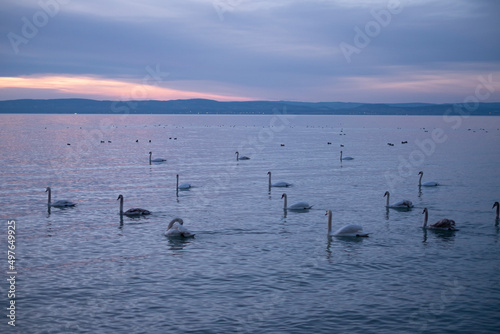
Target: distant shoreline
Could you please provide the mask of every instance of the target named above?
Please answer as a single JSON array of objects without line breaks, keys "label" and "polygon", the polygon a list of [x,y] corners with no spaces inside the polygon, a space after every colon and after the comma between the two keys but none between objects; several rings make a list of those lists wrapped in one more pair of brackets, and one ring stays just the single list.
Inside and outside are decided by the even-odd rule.
[{"label": "distant shoreline", "polygon": [[274,101],[221,102],[212,100],[200,99],[176,100],[161,101],[155,100],[133,101],[106,101],[86,99],[21,99],[0,101],[0,114],[109,114],[114,115],[127,114],[131,115],[138,114],[203,115],[268,115],[279,114],[302,115],[353,115],[422,116],[500,116],[500,103],[478,103],[474,105],[459,104],[395,103],[388,104],[374,103],[337,102],[308,102]]}]

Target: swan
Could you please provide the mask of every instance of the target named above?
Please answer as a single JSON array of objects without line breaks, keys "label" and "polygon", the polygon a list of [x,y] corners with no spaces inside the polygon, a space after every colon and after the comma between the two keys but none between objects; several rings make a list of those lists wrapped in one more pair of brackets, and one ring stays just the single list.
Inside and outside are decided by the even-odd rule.
[{"label": "swan", "polygon": [[191,184],[187,183],[185,183],[179,184],[179,176],[177,173],[176,177],[177,181],[177,192],[180,188],[180,190],[186,190],[191,188]]},{"label": "swan", "polygon": [[417,174],[420,175],[419,180],[419,187],[421,186],[430,187],[439,186],[439,183],[433,181],[429,181],[422,184],[421,181],[423,176],[423,172],[421,171]]},{"label": "swan", "polygon": [[239,152],[237,151],[235,152],[236,156],[236,160],[249,160],[250,158],[246,156],[239,157]]},{"label": "swan", "polygon": [[343,153],[344,152],[340,151],[340,158],[341,162],[343,160],[353,160],[354,158],[349,156],[343,157]]},{"label": "swan", "polygon": [[313,207],[306,202],[298,202],[294,204],[289,207],[287,207],[287,197],[286,193],[283,193],[282,196],[282,200],[284,197],[284,210],[307,210],[311,208]]},{"label": "swan", "polygon": [[123,212],[123,203],[124,199],[122,195],[120,194],[117,199],[118,200],[120,200],[120,215],[125,214],[123,215],[130,216],[136,216],[149,215],[152,213],[149,211],[144,209],[138,208],[134,208],[130,209],[125,212]]},{"label": "swan", "polygon": [[328,235],[330,236],[343,237],[368,237],[369,235],[368,233],[364,233],[362,230],[362,226],[356,224],[352,224],[346,225],[337,230],[335,233],[332,233],[332,212],[331,210],[327,210],[325,215],[328,215]]},{"label": "swan", "polygon": [[496,217],[495,217],[498,221],[499,217],[499,208],[500,206],[499,202],[495,202],[493,205],[492,209],[496,207]]},{"label": "swan", "polygon": [[77,204],[67,200],[59,200],[53,203],[51,203],[51,189],[52,188],[48,187],[46,188],[46,192],[48,192],[48,205],[53,207],[57,207],[61,208],[66,207],[72,207],[76,205]]},{"label": "swan", "polygon": [[165,162],[166,160],[167,159],[159,158],[152,159],[152,152],[149,152],[149,164],[151,165],[152,162],[157,163],[161,162]]},{"label": "swan", "polygon": [[195,234],[191,233],[188,229],[183,226],[183,220],[180,218],[174,218],[169,224],[166,231],[165,235],[169,237],[194,237]]},{"label": "swan", "polygon": [[429,225],[427,225],[428,217],[428,212],[427,208],[424,208],[423,212],[424,216],[423,229],[441,230],[456,231],[455,225],[455,221],[454,221],[450,219],[442,219],[433,224]]},{"label": "swan", "polygon": [[271,173],[270,170],[267,174],[269,175],[269,190],[272,187],[287,187],[291,186],[291,184],[283,181],[280,181],[273,184],[271,182]]},{"label": "swan", "polygon": [[389,208],[401,210],[409,210],[414,207],[413,206],[412,202],[408,200],[401,200],[397,202],[390,204],[389,203],[390,194],[389,191],[386,191],[384,195],[384,197],[387,197],[386,202],[386,208]]}]

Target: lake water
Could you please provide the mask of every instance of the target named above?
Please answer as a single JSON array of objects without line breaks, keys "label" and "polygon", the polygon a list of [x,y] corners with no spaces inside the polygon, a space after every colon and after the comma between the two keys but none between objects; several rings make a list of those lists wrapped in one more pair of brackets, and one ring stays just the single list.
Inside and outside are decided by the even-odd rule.
[{"label": "lake water", "polygon": [[[500,322],[500,228],[491,205],[500,199],[500,118],[488,117],[320,116],[293,116],[280,113],[268,116],[166,115],[0,115],[1,206],[2,228],[0,242],[2,271],[7,272],[7,221],[16,221],[16,327],[7,325],[8,284],[4,278],[0,285],[2,316],[0,332],[5,333],[451,333],[498,333]],[[327,237],[327,209],[333,210],[333,229],[349,223],[361,224],[371,237],[350,240]],[[439,232],[422,230],[423,208],[428,207],[430,224],[442,218],[455,219],[459,232]],[[197,235],[193,239],[177,240],[164,236],[169,221],[176,217],[184,218],[184,226]],[[145,218],[120,218],[118,194],[125,196],[125,208],[140,207],[154,212]],[[414,202],[415,208],[407,213],[386,209],[384,194],[389,189],[392,201],[405,198]],[[51,186],[53,202],[64,198],[78,203],[75,208],[48,210],[46,187]],[[288,204],[305,200],[314,207],[307,212],[283,211],[282,192],[288,194]],[[272,171],[273,182],[286,181],[294,186],[268,189],[267,171]],[[434,188],[418,187],[418,171],[424,171],[423,181],[437,181],[442,185]],[[176,193],[176,173],[193,188]],[[148,151],[167,162],[148,165]],[[251,159],[236,162],[235,150]],[[340,162],[339,151],[355,159]]]}]

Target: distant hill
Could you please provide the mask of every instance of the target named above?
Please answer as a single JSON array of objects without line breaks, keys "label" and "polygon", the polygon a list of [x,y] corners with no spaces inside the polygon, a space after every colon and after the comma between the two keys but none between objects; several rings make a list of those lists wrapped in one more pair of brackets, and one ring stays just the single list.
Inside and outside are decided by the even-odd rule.
[{"label": "distant hill", "polygon": [[173,100],[165,101],[150,100],[138,101],[102,101],[86,99],[24,99],[16,100],[0,101],[0,113],[24,113],[67,114],[75,113],[84,114],[216,114],[272,114],[278,111],[282,113],[285,107],[287,114],[322,115],[433,115],[456,114],[462,115],[460,111],[469,115],[483,115],[500,116],[500,103],[481,103],[473,110],[468,111],[463,104],[442,104],[408,103],[386,104],[339,102],[307,102],[271,101],[222,102],[204,99]]}]

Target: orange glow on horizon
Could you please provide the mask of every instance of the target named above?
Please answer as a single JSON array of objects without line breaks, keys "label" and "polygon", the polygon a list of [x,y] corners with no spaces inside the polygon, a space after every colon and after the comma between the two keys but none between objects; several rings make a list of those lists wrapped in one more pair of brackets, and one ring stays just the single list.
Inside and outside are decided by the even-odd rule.
[{"label": "orange glow on horizon", "polygon": [[[10,77],[0,77],[0,90],[9,88],[22,89],[35,89],[56,91],[66,95],[85,96],[91,99],[110,100],[168,100],[197,98],[210,99],[220,101],[249,101],[254,99],[246,97],[236,96],[228,96],[210,93],[189,91],[167,88],[160,85],[149,84],[152,80],[142,83],[141,81],[135,82],[124,81],[113,79],[107,79],[95,76],[75,76],[53,75],[46,75],[42,76]],[[57,98],[52,96],[46,98]]]}]

